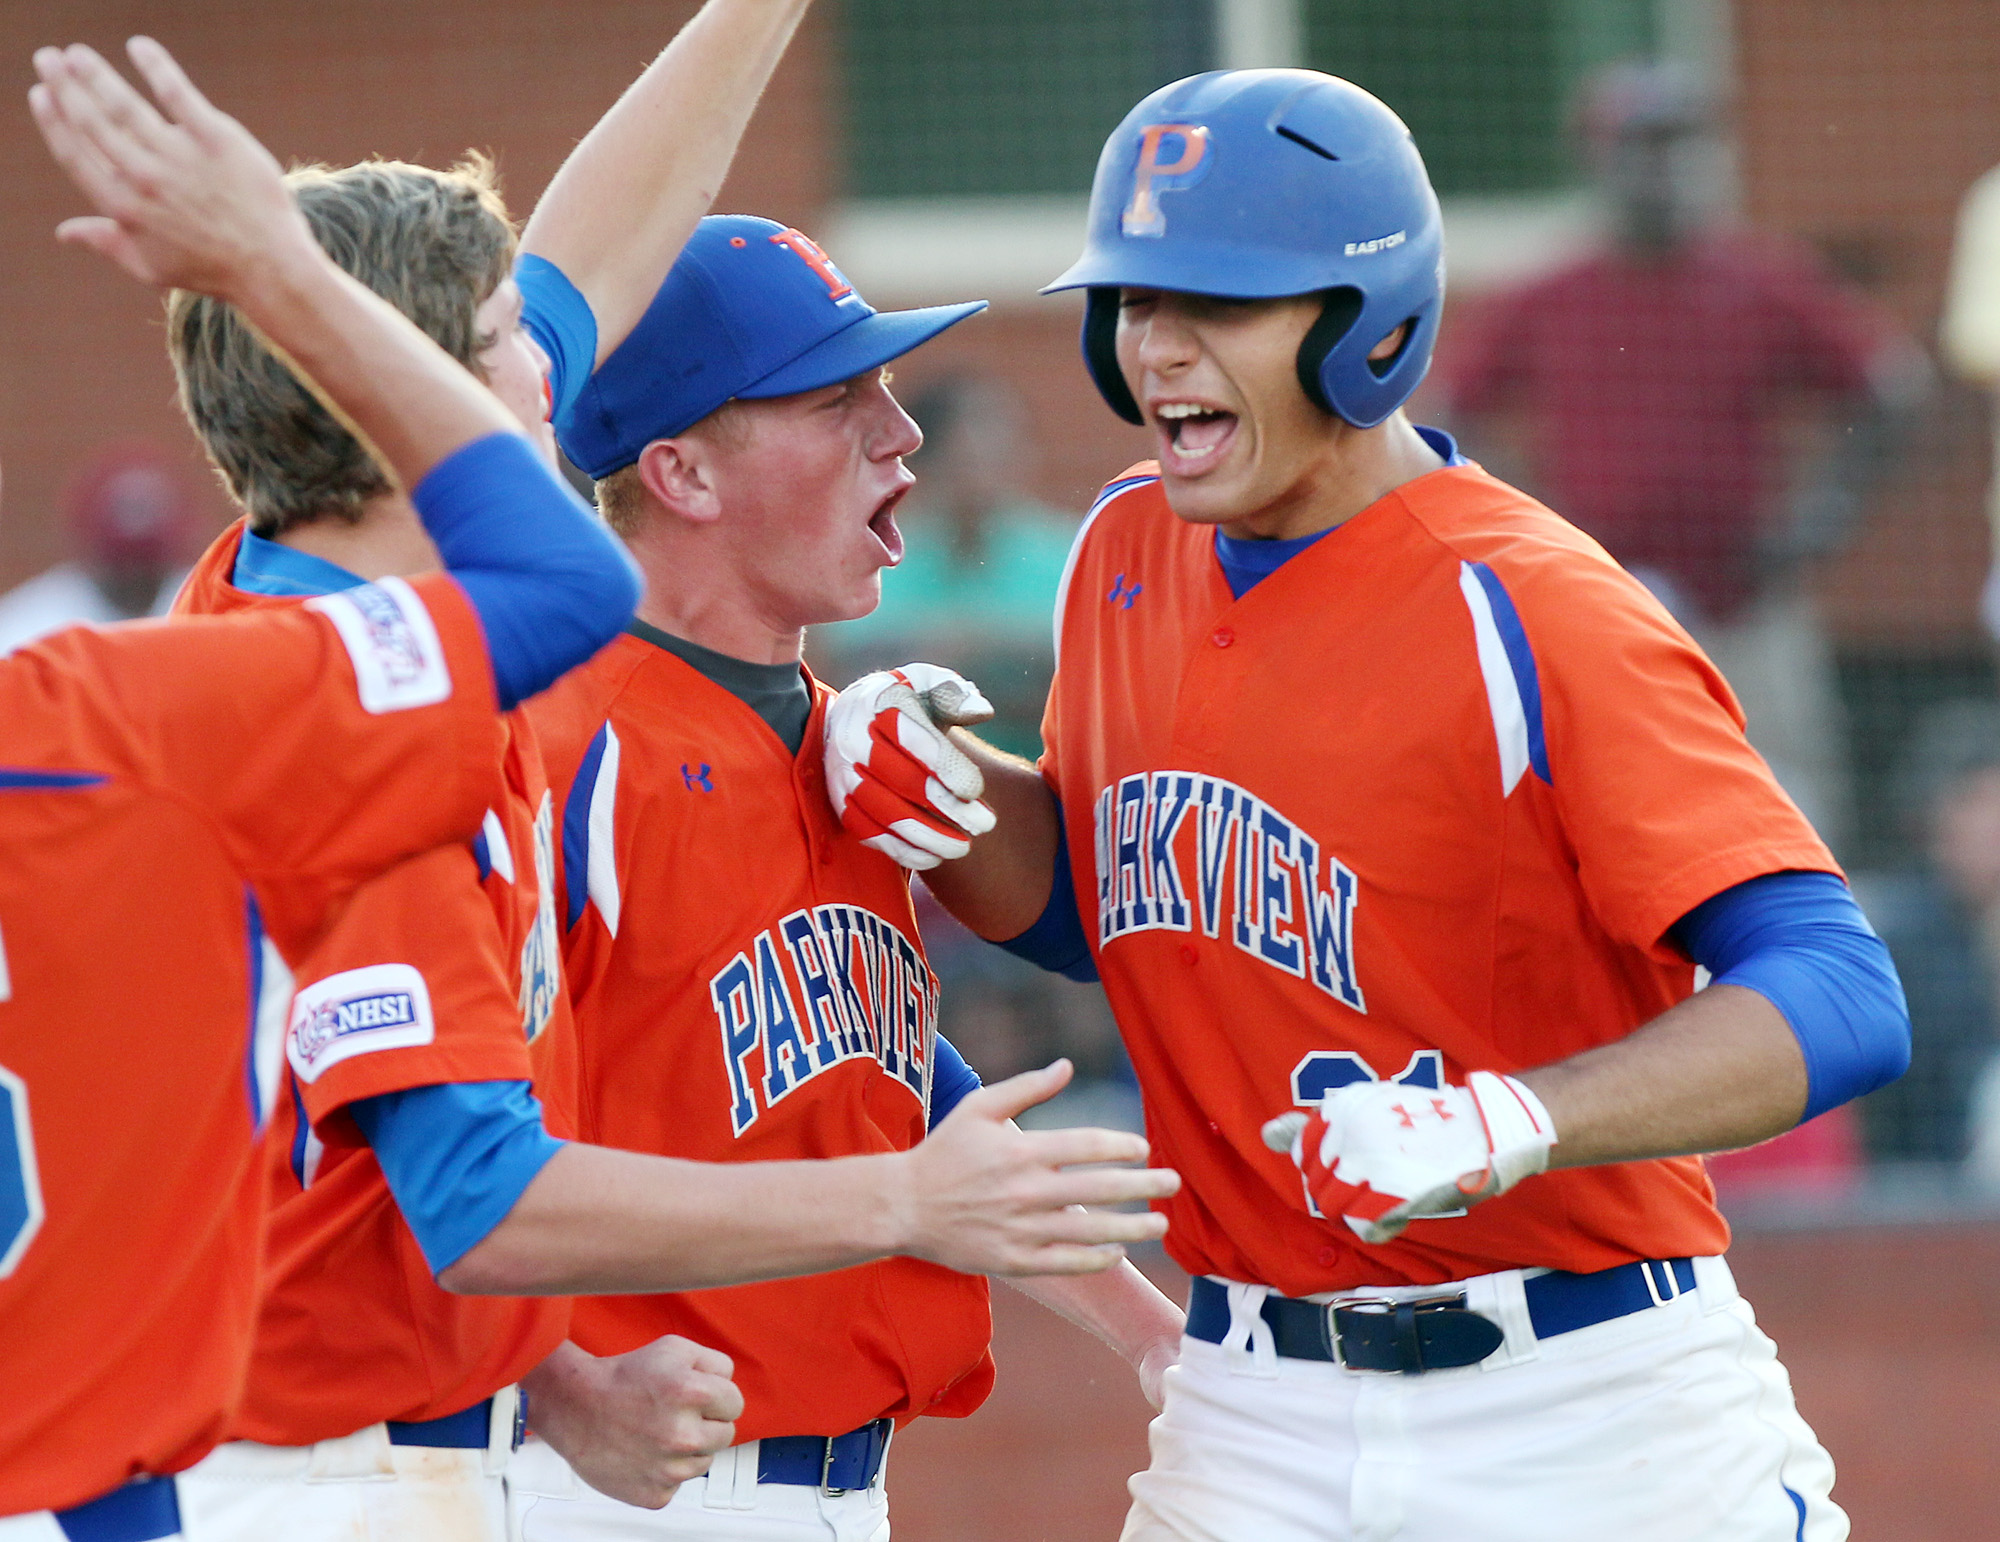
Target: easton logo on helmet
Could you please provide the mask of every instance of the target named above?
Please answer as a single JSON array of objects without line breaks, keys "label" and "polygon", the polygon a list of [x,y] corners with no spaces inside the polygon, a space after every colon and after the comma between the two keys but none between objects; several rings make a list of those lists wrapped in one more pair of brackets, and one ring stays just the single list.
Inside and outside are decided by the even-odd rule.
[{"label": "easton logo on helmet", "polygon": [[1401,246],[1407,239],[1407,230],[1399,230],[1390,234],[1370,240],[1358,242],[1349,242],[1345,244],[1344,255],[1350,257],[1361,255],[1371,255]]},{"label": "easton logo on helmet", "polygon": [[[1127,237],[1159,237],[1165,234],[1166,222],[1156,194],[1191,187],[1205,176],[1209,165],[1209,132],[1205,126],[1179,123],[1160,123],[1146,126],[1141,132],[1132,195],[1122,217],[1121,228]],[[1174,142],[1173,160],[1162,162],[1162,148],[1167,141]]]}]

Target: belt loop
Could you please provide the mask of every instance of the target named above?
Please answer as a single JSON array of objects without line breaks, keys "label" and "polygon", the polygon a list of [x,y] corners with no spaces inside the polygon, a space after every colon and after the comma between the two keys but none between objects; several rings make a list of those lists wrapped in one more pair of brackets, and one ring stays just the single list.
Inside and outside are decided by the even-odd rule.
[{"label": "belt loop", "polygon": [[1273,1329],[1262,1317],[1262,1308],[1272,1289],[1265,1285],[1224,1282],[1230,1314],[1230,1324],[1221,1345],[1227,1356],[1232,1373],[1260,1379],[1279,1379],[1279,1369]]},{"label": "belt loop", "polygon": [[1670,1261],[1643,1260],[1639,1265],[1649,1294],[1655,1306],[1664,1306],[1679,1298],[1682,1291]]},{"label": "belt loop", "polygon": [[490,1400],[487,1443],[483,1456],[482,1468],[486,1476],[501,1476],[506,1472],[516,1445],[521,1416],[519,1386],[509,1385],[498,1390]]},{"label": "belt loop", "polygon": [[1419,1374],[1425,1369],[1421,1345],[1417,1331],[1415,1305],[1408,1301],[1395,1304],[1394,1317],[1399,1367],[1405,1374]]},{"label": "belt loop", "polygon": [[753,1511],[757,1509],[761,1442],[752,1440],[730,1448],[735,1455],[735,1465],[730,1480],[730,1507],[740,1511]]},{"label": "belt loop", "polygon": [[393,1453],[386,1424],[377,1423],[352,1432],[347,1436],[321,1440],[311,1447],[303,1479],[307,1483],[330,1483],[364,1481],[394,1481],[396,1477]]},{"label": "belt loop", "polygon": [[881,1429],[881,1451],[870,1486],[878,1491],[883,1487],[886,1481],[886,1465],[890,1446],[896,1433],[896,1426],[893,1418],[885,1417],[875,1422]]}]

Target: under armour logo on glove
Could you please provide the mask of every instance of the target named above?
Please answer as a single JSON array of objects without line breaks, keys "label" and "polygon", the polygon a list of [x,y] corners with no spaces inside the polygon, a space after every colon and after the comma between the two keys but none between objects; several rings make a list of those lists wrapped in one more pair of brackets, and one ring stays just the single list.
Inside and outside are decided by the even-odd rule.
[{"label": "under armour logo on glove", "polygon": [[1529,1088],[1513,1077],[1478,1070],[1465,1086],[1448,1086],[1435,1091],[1393,1083],[1357,1083],[1331,1090],[1312,1113],[1289,1112],[1263,1126],[1265,1144],[1288,1153],[1300,1168],[1307,1193],[1328,1217],[1338,1215],[1367,1244],[1393,1241],[1411,1220],[1442,1215],[1506,1191],[1524,1178],[1545,1171],[1556,1136],[1546,1108]]},{"label": "under armour logo on glove", "polygon": [[972,760],[947,737],[946,729],[987,721],[995,710],[974,684],[946,668],[915,662],[896,670],[872,673],[844,689],[828,708],[825,724],[825,767],[830,799],[846,831],[914,872],[927,870],[970,851],[970,839],[993,828],[995,816],[983,802],[984,778]]}]

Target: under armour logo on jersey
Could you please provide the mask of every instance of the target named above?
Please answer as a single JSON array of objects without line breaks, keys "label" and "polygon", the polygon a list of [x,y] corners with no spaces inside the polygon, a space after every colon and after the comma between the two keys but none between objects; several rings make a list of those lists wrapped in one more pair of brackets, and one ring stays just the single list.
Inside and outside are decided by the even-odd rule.
[{"label": "under armour logo on jersey", "polygon": [[1116,575],[1113,585],[1106,595],[1107,602],[1126,610],[1130,610],[1143,591],[1143,583],[1135,582],[1126,587],[1125,576],[1122,572]]},{"label": "under armour logo on jersey", "polygon": [[838,301],[851,294],[854,288],[834,265],[827,253],[808,236],[794,228],[788,228],[768,238],[771,242],[792,252],[805,262],[827,286],[830,299]]},{"label": "under armour logo on jersey", "polygon": [[[1199,125],[1167,123],[1147,125],[1141,132],[1131,198],[1122,215],[1121,230],[1126,237],[1163,237],[1166,231],[1165,215],[1158,202],[1158,193],[1190,188],[1206,175],[1210,163],[1208,129]],[[1171,160],[1163,159],[1163,147],[1172,144]]]},{"label": "under armour logo on jersey", "polygon": [[695,767],[683,762],[680,769],[687,790],[691,791],[714,792],[714,787],[711,778],[712,767],[707,763],[702,763]]}]

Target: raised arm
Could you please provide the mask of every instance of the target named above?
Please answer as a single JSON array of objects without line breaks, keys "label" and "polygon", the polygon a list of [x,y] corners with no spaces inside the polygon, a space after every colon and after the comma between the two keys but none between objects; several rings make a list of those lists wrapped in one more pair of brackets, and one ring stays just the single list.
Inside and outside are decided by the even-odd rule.
[{"label": "raised arm", "polygon": [[507,407],[396,309],[338,268],[320,249],[284,185],[276,160],[239,123],[209,104],[159,43],[135,37],[127,49],[159,104],[155,107],[87,46],[38,50],[31,108],[53,155],[99,212],[61,224],[58,238],[94,249],[148,285],[196,290],[232,304],[406,489],[446,564],[481,615],[502,706],[511,706],[584,661],[620,631],[637,601],[637,578],[628,561],[530,444]]},{"label": "raised arm", "polygon": [[710,0],[573,150],[540,200],[523,234],[522,252],[554,263],[582,293],[597,321],[596,363],[610,355],[642,316],[679,252],[718,193],[750,116],[810,1],[806,0]]}]

